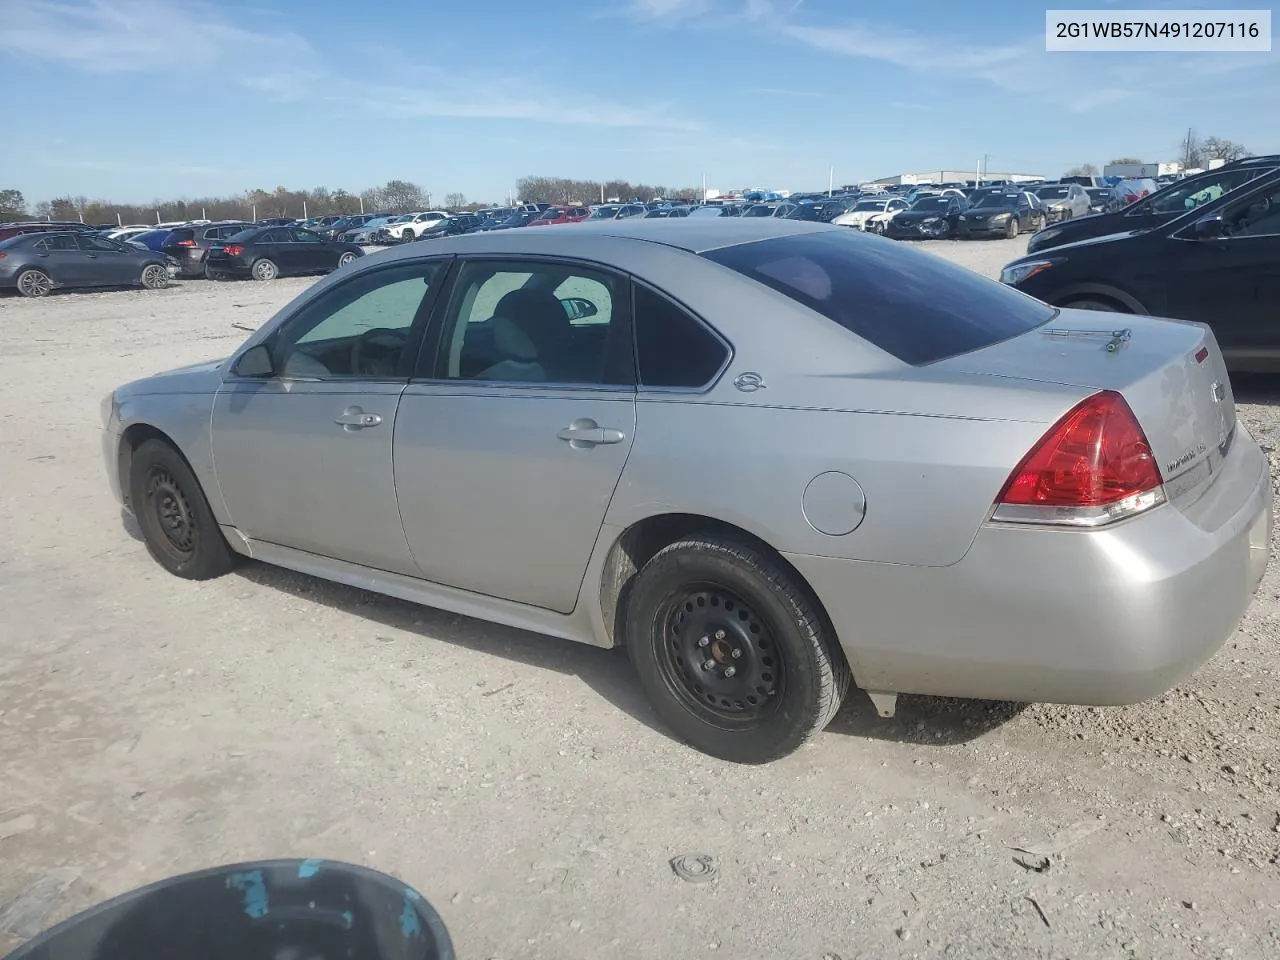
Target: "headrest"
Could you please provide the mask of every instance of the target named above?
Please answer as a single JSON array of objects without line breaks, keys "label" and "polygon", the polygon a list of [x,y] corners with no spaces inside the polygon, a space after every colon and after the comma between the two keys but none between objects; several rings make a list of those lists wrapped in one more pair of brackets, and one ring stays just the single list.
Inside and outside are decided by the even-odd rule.
[{"label": "headrest", "polygon": [[532,341],[526,333],[518,327],[509,316],[500,315],[494,317],[492,323],[495,347],[499,353],[510,359],[525,361],[534,361],[537,357],[537,351]]}]

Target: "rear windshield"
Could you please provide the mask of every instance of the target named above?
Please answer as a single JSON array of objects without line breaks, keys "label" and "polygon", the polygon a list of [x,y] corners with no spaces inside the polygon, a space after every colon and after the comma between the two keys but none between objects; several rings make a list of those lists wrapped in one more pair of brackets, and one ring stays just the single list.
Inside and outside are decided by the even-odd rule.
[{"label": "rear windshield", "polygon": [[967,269],[905,245],[841,229],[737,245],[706,252],[704,256],[761,283],[815,311],[904,362],[918,366],[976,350],[1019,335],[1051,320],[1054,309]]}]

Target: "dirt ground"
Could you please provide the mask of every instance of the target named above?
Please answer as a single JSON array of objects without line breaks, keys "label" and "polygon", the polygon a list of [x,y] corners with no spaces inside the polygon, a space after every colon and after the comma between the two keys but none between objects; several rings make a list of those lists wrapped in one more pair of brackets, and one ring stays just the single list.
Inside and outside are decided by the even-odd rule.
[{"label": "dirt ground", "polygon": [[[214,582],[189,584],[161,572],[111,499],[99,454],[99,402],[114,385],[170,367],[222,355],[311,281],[286,279],[271,284],[184,282],[164,291],[56,295],[42,302],[0,298],[0,954],[54,920],[148,881],[218,863],[277,855],[351,860],[394,873],[421,890],[443,913],[461,958],[918,957],[1264,958],[1280,956],[1280,565],[1273,565],[1241,629],[1209,664],[1167,696],[1126,709],[1097,709],[902,698],[896,720],[880,721],[856,691],[828,733],[792,758],[765,768],[731,767],[671,740],[644,703],[624,656],[473,621],[255,564]],[[1242,419],[1268,449],[1280,432],[1280,379],[1237,384]],[[934,251],[992,276],[1022,250],[1022,241],[928,244]],[[714,856],[719,879],[699,886],[677,878],[668,861],[687,852]]]}]

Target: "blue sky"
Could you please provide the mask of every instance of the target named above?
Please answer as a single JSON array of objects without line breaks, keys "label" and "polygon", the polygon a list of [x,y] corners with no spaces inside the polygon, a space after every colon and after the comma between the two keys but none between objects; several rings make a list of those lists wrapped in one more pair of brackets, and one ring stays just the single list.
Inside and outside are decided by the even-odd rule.
[{"label": "blue sky", "polygon": [[[1045,53],[1044,7],[1019,0],[884,2],[880,0],[448,0],[8,0],[0,20],[0,81],[12,112],[22,90],[33,92],[19,124],[11,111],[0,156],[0,187],[17,187],[32,201],[68,194],[127,201],[215,194],[279,185],[360,189],[397,177],[417,181],[439,197],[457,190],[474,199],[502,199],[521,175],[538,174],[682,185],[743,186],[821,189],[832,165],[839,183],[934,167],[970,169],[985,152],[990,170],[1059,174],[1070,165],[1124,156],[1170,160],[1186,127],[1243,142],[1256,152],[1280,152],[1280,54]],[[1212,0],[1163,4],[1149,0],[1124,7],[1214,7]]]}]

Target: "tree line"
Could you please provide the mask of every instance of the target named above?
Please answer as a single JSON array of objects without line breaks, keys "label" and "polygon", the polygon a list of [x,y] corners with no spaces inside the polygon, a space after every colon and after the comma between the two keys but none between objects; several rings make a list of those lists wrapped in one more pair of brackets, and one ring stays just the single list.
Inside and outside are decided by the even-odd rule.
[{"label": "tree line", "polygon": [[[1252,156],[1252,152],[1241,143],[1224,138],[1212,136],[1202,139],[1190,128],[1178,145],[1179,161],[1184,169],[1205,169],[1211,160],[1221,160],[1229,162]],[[1090,162],[1067,169],[1064,176],[1100,176],[1100,170]],[[1110,164],[1141,164],[1146,161],[1131,157],[1122,157],[1111,160]]]},{"label": "tree line", "polygon": [[[431,209],[435,202],[450,210],[471,210],[504,205],[473,202],[460,192],[450,192],[437,200],[431,191],[409,180],[393,179],[382,185],[356,192],[322,186],[300,190],[278,185],[274,190],[252,189],[233,195],[160,200],[142,204],[118,202],[67,194],[29,205],[19,189],[0,189],[0,222],[28,217],[90,223],[150,223],[192,219],[235,220],[351,214],[362,212],[404,213]],[[515,198],[521,202],[572,203],[598,203],[603,198],[651,200],[658,197],[692,199],[698,197],[698,189],[634,184],[624,180],[593,181],[530,175],[518,180]]]}]

